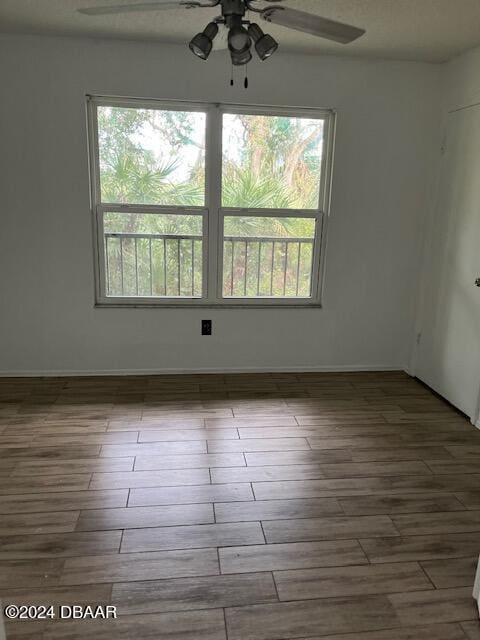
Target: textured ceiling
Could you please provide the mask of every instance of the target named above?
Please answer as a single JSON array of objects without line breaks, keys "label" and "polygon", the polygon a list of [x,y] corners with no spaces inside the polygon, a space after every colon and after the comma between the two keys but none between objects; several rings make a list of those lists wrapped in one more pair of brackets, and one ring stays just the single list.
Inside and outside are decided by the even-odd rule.
[{"label": "textured ceiling", "polygon": [[[432,62],[443,62],[480,43],[480,0],[287,0],[286,5],[365,28],[368,33],[359,40],[349,45],[340,45],[281,27],[264,24],[280,44],[282,50],[316,53],[334,53],[346,55],[357,55]],[[202,29],[210,18],[218,14],[218,9],[175,10],[94,17],[76,13],[77,8],[99,5],[128,3],[128,0],[0,0],[0,32],[11,32],[98,36],[131,39],[145,39],[163,42],[187,42],[193,34]],[[139,0],[130,0],[133,5]]]}]

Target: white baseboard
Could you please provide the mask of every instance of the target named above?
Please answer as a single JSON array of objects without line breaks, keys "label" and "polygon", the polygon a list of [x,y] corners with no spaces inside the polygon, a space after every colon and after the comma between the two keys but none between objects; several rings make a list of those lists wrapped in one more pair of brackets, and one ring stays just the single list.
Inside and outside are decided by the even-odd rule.
[{"label": "white baseboard", "polygon": [[0,371],[0,377],[62,377],[103,376],[179,375],[204,374],[224,374],[247,373],[286,373],[333,372],[392,371],[404,371],[403,366],[381,365],[362,365],[329,365],[313,366],[309,365],[290,367],[267,366],[259,367],[221,367],[179,368],[135,369],[87,370],[46,370]]}]

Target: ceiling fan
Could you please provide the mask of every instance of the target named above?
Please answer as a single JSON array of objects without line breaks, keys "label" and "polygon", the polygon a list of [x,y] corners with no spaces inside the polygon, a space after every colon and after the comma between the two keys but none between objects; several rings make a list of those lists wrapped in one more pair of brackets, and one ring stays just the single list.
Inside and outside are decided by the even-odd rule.
[{"label": "ceiling fan", "polygon": [[[189,44],[190,50],[202,60],[207,60],[213,48],[228,48],[233,66],[246,65],[252,58],[251,48],[253,42],[259,58],[263,61],[269,58],[278,49],[278,44],[272,36],[265,34],[259,25],[245,18],[246,11],[254,12],[264,21],[344,44],[348,44],[364,34],[366,30],[305,12],[288,8],[280,5],[283,0],[264,0],[268,6],[257,6],[262,0],[206,0],[202,1],[192,0],[158,0],[150,2],[89,7],[77,10],[81,13],[94,16],[111,14],[167,10],[183,8],[188,9],[212,8],[220,5],[221,15],[209,23],[202,32],[195,35]],[[219,24],[226,36],[224,43],[214,47],[214,41],[219,32]]]}]

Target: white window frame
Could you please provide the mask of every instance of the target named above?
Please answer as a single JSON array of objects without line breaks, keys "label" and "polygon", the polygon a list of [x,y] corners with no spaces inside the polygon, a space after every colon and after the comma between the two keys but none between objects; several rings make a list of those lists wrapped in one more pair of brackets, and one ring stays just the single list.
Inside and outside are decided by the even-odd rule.
[{"label": "white window frame", "polygon": [[[250,106],[125,98],[116,98],[97,96],[87,96],[87,112],[89,163],[94,244],[95,304],[100,307],[215,307],[220,308],[321,307],[327,236],[327,224],[330,211],[330,200],[336,117],[334,110],[292,107]],[[176,207],[160,205],[124,205],[101,202],[97,109],[103,106],[185,111],[199,111],[206,114],[205,163],[205,205],[201,207]],[[224,114],[233,114],[300,117],[324,120],[324,147],[320,180],[319,208],[306,210],[227,208],[222,206],[221,198],[222,182],[222,119]],[[103,222],[103,217],[106,212],[133,213],[166,213],[184,215],[200,215],[203,219],[203,292],[201,298],[178,297],[146,297],[108,296],[106,289],[106,263]],[[226,216],[295,217],[315,219],[315,231],[311,283],[311,296],[307,298],[223,297],[223,236],[224,220]]]}]

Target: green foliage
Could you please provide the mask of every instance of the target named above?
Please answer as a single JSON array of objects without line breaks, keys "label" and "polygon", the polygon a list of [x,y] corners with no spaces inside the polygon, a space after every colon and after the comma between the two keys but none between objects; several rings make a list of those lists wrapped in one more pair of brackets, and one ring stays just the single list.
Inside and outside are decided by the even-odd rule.
[{"label": "green foliage", "polygon": [[[268,208],[316,209],[318,205],[319,183],[321,161],[323,121],[300,118],[273,116],[226,114],[224,118],[223,134],[224,144],[224,166],[226,170],[223,187],[223,205],[228,201],[230,206],[241,206],[254,207],[258,191],[246,192],[242,185],[244,183],[257,185]],[[250,202],[249,195],[253,196]]]},{"label": "green foliage", "polygon": [[276,177],[258,175],[251,171],[243,171],[232,163],[224,163],[222,197],[222,203],[224,207],[246,208],[287,209],[291,208],[291,199],[284,185]]},{"label": "green foliage", "polygon": [[[179,152],[183,145],[191,145],[192,122],[189,122],[189,113],[102,107],[98,110],[100,162],[102,201],[111,203],[160,204],[176,206],[202,206],[204,202],[204,177],[198,166],[194,166],[188,178],[180,182],[174,179],[174,175],[180,164]],[[161,153],[157,154],[145,145],[142,139],[149,132],[159,140]]]}]

